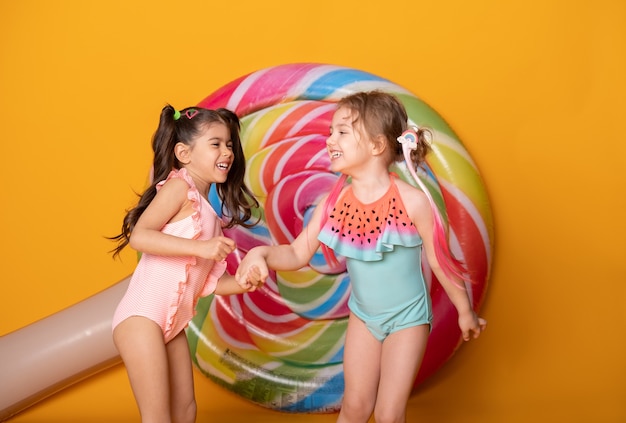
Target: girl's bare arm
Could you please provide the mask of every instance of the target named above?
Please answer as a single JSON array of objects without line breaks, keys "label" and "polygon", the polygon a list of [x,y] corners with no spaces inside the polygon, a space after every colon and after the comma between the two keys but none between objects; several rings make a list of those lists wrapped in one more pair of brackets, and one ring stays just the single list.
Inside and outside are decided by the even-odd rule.
[{"label": "girl's bare arm", "polygon": [[178,179],[172,179],[167,181],[157,193],[153,200],[140,217],[132,231],[129,244],[135,250],[151,254],[167,256],[196,256],[221,261],[234,250],[235,242],[227,237],[216,237],[206,241],[194,240],[165,234],[160,230],[168,223],[184,219],[194,212],[192,205],[187,198],[188,185],[185,181]]}]

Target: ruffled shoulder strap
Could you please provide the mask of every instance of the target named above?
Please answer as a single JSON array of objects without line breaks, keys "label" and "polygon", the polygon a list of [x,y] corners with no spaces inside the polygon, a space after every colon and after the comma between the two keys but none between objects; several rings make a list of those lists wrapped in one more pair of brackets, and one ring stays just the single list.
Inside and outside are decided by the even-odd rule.
[{"label": "ruffled shoulder strap", "polygon": [[189,186],[197,191],[195,184],[193,180],[189,175],[185,167],[180,169],[172,169],[171,171],[165,179],[157,183],[156,187],[159,189],[169,180],[175,178],[182,179],[186,181]]}]

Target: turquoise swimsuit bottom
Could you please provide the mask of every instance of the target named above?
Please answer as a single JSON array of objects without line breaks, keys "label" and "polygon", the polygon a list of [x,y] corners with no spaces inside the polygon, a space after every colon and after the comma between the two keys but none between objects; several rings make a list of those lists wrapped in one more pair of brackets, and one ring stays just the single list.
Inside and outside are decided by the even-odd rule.
[{"label": "turquoise swimsuit bottom", "polygon": [[384,260],[366,262],[353,259],[347,259],[347,266],[352,284],[352,292],[348,304],[351,312],[364,322],[375,338],[382,342],[389,334],[405,328],[426,324],[430,325],[432,321],[432,310],[430,297],[421,270],[421,247],[414,247],[410,248],[395,246],[394,251],[384,255]]},{"label": "turquoise swimsuit bottom", "polygon": [[393,178],[386,194],[373,203],[363,204],[354,195],[350,187],[344,192],[322,226],[318,239],[339,255],[346,257],[347,268],[350,276],[352,291],[348,304],[351,311],[365,323],[376,339],[383,341],[389,334],[404,328],[426,324],[430,325],[432,321],[432,310],[429,292],[424,280],[421,263],[422,240],[413,223],[407,214]]}]

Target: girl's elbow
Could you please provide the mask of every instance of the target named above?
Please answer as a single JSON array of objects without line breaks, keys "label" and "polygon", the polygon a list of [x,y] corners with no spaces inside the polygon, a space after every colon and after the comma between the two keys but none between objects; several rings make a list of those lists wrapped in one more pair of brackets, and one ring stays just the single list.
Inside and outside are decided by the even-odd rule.
[{"label": "girl's elbow", "polygon": [[137,251],[142,251],[143,245],[142,239],[143,237],[135,231],[133,231],[130,236],[128,245],[133,249]]},{"label": "girl's elbow", "polygon": [[289,270],[293,271],[301,269],[305,267],[306,266],[308,266],[312,258],[312,256],[310,257],[306,256],[304,257],[300,257],[291,265]]},{"label": "girl's elbow", "polygon": [[131,233],[131,234],[128,240],[128,245],[132,248],[136,250],[137,250],[137,238],[134,233]]}]

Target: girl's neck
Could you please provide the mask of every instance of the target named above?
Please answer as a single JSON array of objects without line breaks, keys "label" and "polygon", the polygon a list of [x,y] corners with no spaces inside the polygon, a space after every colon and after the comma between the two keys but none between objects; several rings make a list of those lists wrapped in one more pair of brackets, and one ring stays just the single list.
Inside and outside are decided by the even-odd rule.
[{"label": "girl's neck", "polygon": [[193,172],[186,168],[187,172],[189,176],[193,181],[196,188],[200,194],[202,196],[206,198],[208,195],[210,189],[211,183],[208,183],[204,181],[200,178]]},{"label": "girl's neck", "polygon": [[361,201],[364,203],[368,203],[379,198],[387,192],[391,183],[391,177],[387,169],[383,169],[377,172],[369,172],[358,175],[352,175],[351,184],[354,195]]}]

